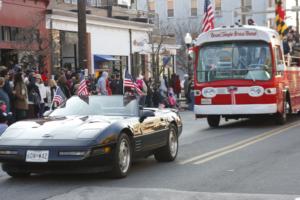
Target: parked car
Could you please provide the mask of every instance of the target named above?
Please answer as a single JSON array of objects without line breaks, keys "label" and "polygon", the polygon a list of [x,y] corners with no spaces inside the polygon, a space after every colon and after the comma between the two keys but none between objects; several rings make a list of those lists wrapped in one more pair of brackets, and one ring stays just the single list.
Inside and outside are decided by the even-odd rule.
[{"label": "parked car", "polygon": [[178,150],[178,138],[182,131],[182,122],[180,117],[176,110],[168,109],[142,108],[138,105],[138,100],[134,98],[125,98],[122,96],[90,96],[87,101],[75,96],[68,100],[62,105],[56,109],[47,113],[44,118],[17,122],[9,127],[0,138],[0,161],[2,164],[2,169],[9,175],[13,177],[28,176],[32,173],[57,172],[69,173],[70,172],[95,172],[110,171],[112,176],[120,178],[125,177],[128,173],[133,159],[154,154],[156,160],[160,162],[165,162],[172,161],[176,158]]}]

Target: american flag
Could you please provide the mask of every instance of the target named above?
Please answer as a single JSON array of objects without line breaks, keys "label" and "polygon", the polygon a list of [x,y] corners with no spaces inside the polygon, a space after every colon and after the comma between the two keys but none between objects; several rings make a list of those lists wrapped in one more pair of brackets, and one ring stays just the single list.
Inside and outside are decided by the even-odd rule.
[{"label": "american flag", "polygon": [[53,103],[57,103],[58,106],[62,104],[67,99],[63,92],[60,88],[61,87],[57,87],[55,94],[53,98]]},{"label": "american flag", "polygon": [[204,17],[202,23],[202,32],[206,32],[214,28],[214,13],[211,1],[209,0],[205,0],[204,9]]},{"label": "american flag", "polygon": [[137,94],[141,96],[144,95],[144,94],[138,86],[133,80],[132,76],[129,74],[128,70],[126,70],[124,80],[124,88],[128,87],[129,88],[135,90]]},{"label": "american flag", "polygon": [[80,96],[88,96],[89,94],[87,86],[86,81],[85,79],[81,79],[83,80],[81,81],[77,90],[77,95]]}]

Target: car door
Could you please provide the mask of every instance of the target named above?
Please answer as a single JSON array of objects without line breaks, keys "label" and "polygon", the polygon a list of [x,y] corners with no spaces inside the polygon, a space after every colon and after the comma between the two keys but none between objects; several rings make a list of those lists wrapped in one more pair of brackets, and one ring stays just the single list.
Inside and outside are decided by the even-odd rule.
[{"label": "car door", "polygon": [[148,117],[142,122],[141,123],[141,130],[142,134],[143,150],[145,151],[157,148],[164,145],[166,142],[166,140],[165,131],[163,131],[165,126],[165,120],[161,117],[155,112],[154,111],[155,116]]}]

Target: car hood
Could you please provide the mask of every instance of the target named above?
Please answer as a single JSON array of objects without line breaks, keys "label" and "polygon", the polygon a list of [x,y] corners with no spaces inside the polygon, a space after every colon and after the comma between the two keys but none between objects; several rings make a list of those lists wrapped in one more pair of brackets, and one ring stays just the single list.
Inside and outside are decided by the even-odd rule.
[{"label": "car hood", "polygon": [[14,124],[9,127],[2,135],[0,139],[92,139],[97,135],[104,129],[116,121],[123,119],[125,117],[118,117],[96,116],[69,116],[67,117],[58,117],[54,118],[52,117],[35,120],[27,121],[21,121]]}]

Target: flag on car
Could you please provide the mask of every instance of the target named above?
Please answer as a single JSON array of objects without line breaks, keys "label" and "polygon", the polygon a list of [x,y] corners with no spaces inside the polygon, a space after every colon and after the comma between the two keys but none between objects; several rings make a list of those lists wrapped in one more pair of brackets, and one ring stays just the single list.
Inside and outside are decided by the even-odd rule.
[{"label": "flag on car", "polygon": [[126,70],[124,80],[124,88],[126,88],[126,87],[131,89],[132,90],[136,91],[137,94],[141,96],[141,95],[145,95],[144,94],[138,86],[134,81],[131,75],[129,74],[128,70]]},{"label": "flag on car", "polygon": [[286,26],[284,19],[285,21],[285,12],[282,7],[282,0],[275,0],[276,4],[276,10],[275,8],[276,16],[276,20],[275,18],[277,30],[281,37],[285,36],[288,32],[288,29],[287,24]]},{"label": "flag on car", "polygon": [[205,0],[204,5],[204,15],[202,23],[202,32],[206,32],[214,28],[214,13],[211,1],[209,0]]},{"label": "flag on car", "polygon": [[61,87],[57,87],[55,94],[53,98],[52,102],[57,104],[57,106],[61,105],[62,103],[66,101],[67,98],[66,97],[63,92],[60,88]]},{"label": "flag on car", "polygon": [[82,100],[88,104],[89,104],[89,94],[88,89],[85,78],[83,78],[80,83],[77,90],[77,94],[81,100]]},{"label": "flag on car", "polygon": [[77,90],[77,95],[80,96],[87,96],[89,95],[88,88],[86,82],[87,81],[83,78],[79,85],[78,89]]}]

